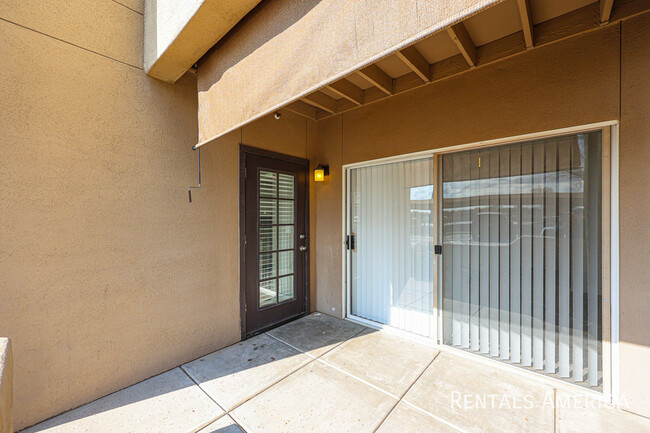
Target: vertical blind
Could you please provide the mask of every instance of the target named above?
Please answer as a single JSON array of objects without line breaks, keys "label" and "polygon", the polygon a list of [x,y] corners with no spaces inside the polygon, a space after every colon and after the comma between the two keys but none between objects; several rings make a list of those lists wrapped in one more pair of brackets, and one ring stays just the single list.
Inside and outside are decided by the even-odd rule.
[{"label": "vertical blind", "polygon": [[602,380],[601,355],[601,201],[601,132],[595,132],[450,154],[442,156],[442,273],[443,343],[544,372],[588,387],[600,388]]},{"label": "vertical blind", "polygon": [[427,158],[352,169],[350,173],[350,232],[355,236],[355,248],[350,252],[351,310],[353,315],[389,325],[425,336],[433,336],[434,323],[433,302],[434,298],[433,269],[433,158]]}]

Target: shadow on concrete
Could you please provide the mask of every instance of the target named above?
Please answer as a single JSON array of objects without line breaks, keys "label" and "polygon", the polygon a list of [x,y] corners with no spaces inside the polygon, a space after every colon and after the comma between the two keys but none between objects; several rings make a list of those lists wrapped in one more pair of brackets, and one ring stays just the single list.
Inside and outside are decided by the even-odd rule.
[{"label": "shadow on concrete", "polygon": [[[261,367],[267,370],[276,368],[268,386],[257,389],[258,393],[328,352],[343,342],[356,336],[368,328],[320,313],[315,313],[244,341],[234,344],[136,384],[64,413],[22,431],[22,433],[96,431],[133,431],[134,426],[147,422],[147,417],[152,418],[160,424],[142,425],[141,431],[158,431],[165,426],[165,420],[188,413],[194,414],[209,413],[213,420],[222,413],[222,409],[228,411],[242,404],[253,396],[248,395],[243,401],[218,401],[209,387],[210,382],[220,381],[232,386],[253,370]],[[234,433],[238,431],[234,425],[213,430],[208,426],[199,433]],[[284,370],[284,364],[292,364],[291,358],[301,358],[301,362],[295,359],[295,368]],[[205,424],[206,420],[199,417],[192,429]],[[309,357],[309,362],[302,360]]]}]

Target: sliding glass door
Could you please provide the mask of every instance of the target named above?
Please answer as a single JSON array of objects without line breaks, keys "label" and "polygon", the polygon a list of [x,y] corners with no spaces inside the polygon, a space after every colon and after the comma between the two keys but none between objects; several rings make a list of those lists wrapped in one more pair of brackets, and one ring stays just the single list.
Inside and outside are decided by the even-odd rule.
[{"label": "sliding glass door", "polygon": [[601,131],[441,155],[442,196],[441,209],[442,258],[441,275],[443,343],[553,375],[597,390],[602,387],[601,280]]},{"label": "sliding glass door", "polygon": [[349,170],[348,217],[349,311],[351,315],[422,335],[432,337],[435,328],[434,305],[434,197],[433,158],[420,159],[353,168]]},{"label": "sliding glass door", "polygon": [[348,315],[433,338],[451,346],[559,378],[596,390],[603,390],[603,354],[606,358],[610,346],[603,346],[602,221],[603,131],[596,131],[398,161],[352,167],[347,170],[348,205],[347,210]]}]

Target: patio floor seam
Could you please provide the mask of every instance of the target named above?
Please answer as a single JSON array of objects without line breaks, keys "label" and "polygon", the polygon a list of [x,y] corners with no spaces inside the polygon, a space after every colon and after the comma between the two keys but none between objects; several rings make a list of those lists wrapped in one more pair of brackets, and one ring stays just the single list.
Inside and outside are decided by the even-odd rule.
[{"label": "patio floor seam", "polygon": [[[190,373],[185,370],[184,365],[180,366],[181,371],[206,395],[225,413],[215,418],[205,425],[190,433],[195,433],[223,417],[227,415],[231,417],[245,432],[249,431],[233,412],[244,404],[268,390],[281,382],[319,359],[319,358],[337,348],[341,345],[365,331],[368,327],[362,327],[362,329],[340,342],[330,349],[316,357],[271,334],[267,332],[264,334],[310,358],[308,362],[296,369],[283,376],[278,380],[256,392],[230,409],[226,409],[219,404],[213,397],[209,395],[203,387],[192,377]],[[338,370],[347,375],[352,377],[351,375],[321,360],[320,362]],[[377,387],[372,387],[385,393],[387,392]],[[358,380],[362,379],[354,378]]]},{"label": "patio floor seam", "polygon": [[[306,363],[298,368],[283,376],[278,380],[256,392],[241,402],[237,404],[230,409],[229,410],[224,408],[213,398],[190,376],[192,380],[201,390],[204,393],[224,411],[225,413],[210,422],[213,423],[224,416],[228,415],[246,432],[251,430],[244,428],[243,424],[239,421],[233,412],[234,411],[259,395],[273,387],[295,373],[301,370],[305,367],[313,363],[317,359],[310,357],[311,359]],[[189,374],[183,369],[184,373],[189,376]],[[282,344],[287,344],[279,340]]]},{"label": "patio floor seam", "polygon": [[[386,415],[378,427],[372,432],[375,433],[384,425],[391,415],[402,402],[410,406],[413,406],[405,401],[404,398],[412,388],[420,379],[424,374],[431,366],[438,357],[440,355],[440,351],[438,351],[433,358],[418,375],[415,379],[403,393],[395,404],[391,409]],[[426,412],[425,415],[429,416],[437,420],[442,422],[446,425],[461,433],[466,433],[465,431],[454,425],[430,413]],[[414,407],[416,409],[420,409],[415,407]]]},{"label": "patio floor seam", "polygon": [[201,386],[183,367],[183,365],[180,365],[179,368],[198,388],[202,392],[221,409],[221,410],[225,412],[210,421],[199,427],[188,433],[196,433],[215,422],[228,414],[228,411],[223,408],[217,401],[204,390]]},{"label": "patio floor seam", "polygon": [[[299,371],[317,361],[332,367],[332,366],[319,359],[319,358],[335,349],[346,342],[363,332],[369,328],[364,327],[361,330],[340,342],[329,350],[316,357],[267,332],[265,334],[279,342],[305,355],[310,358],[309,362],[290,372],[268,386],[258,391],[245,400],[241,402],[229,410],[226,410],[208,395],[217,405],[225,411],[223,415],[212,421],[213,422],[226,415],[230,416],[239,426],[245,432],[250,431],[234,412],[237,409],[245,404],[249,401],[263,393]],[[207,393],[190,375],[190,378],[206,395]],[[185,374],[189,376],[189,374],[183,369],[182,369]],[[341,372],[349,376],[350,375],[342,371]],[[379,391],[386,392],[378,388]]]},{"label": "patio floor seam", "polygon": [[[467,431],[403,399],[408,392],[434,362],[438,357],[441,351],[438,351],[434,357],[420,373],[416,379],[412,382],[403,394],[399,397],[344,370],[322,359],[323,356],[333,351],[368,329],[374,329],[361,325],[363,329],[347,338],[317,357],[315,357],[286,342],[279,338],[272,335],[267,332],[266,334],[280,342],[312,358],[312,360],[293,372],[253,396],[245,401],[248,401],[277,384],[294,373],[311,364],[315,361],[317,361],[351,378],[383,393],[388,396],[397,400],[395,404],[387,414],[379,425],[372,433],[376,433],[401,402],[426,415],[441,422],[460,433],[468,433]],[[236,422],[241,425],[241,423],[235,419]],[[244,404],[245,402],[237,406],[238,407]]]},{"label": "patio floor seam", "polygon": [[286,342],[279,338],[271,334],[267,333],[265,333],[265,334],[279,342],[309,357],[312,361],[317,359],[318,358],[294,346],[287,342]]},{"label": "patio floor seam", "polygon": [[394,399],[399,401],[400,397],[393,394],[388,391],[383,389],[378,386],[371,383],[353,374],[348,372],[343,369],[332,364],[324,360],[320,359],[315,360],[339,372],[356,380],[381,392]]}]

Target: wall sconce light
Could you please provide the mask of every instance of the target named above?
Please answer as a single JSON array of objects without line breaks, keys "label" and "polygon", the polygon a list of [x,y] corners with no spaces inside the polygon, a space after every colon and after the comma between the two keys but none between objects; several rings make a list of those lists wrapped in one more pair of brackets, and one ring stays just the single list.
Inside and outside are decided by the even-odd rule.
[{"label": "wall sconce light", "polygon": [[320,164],[314,169],[314,181],[319,182],[320,182],[324,181],[326,176],[329,176],[329,166]]}]

